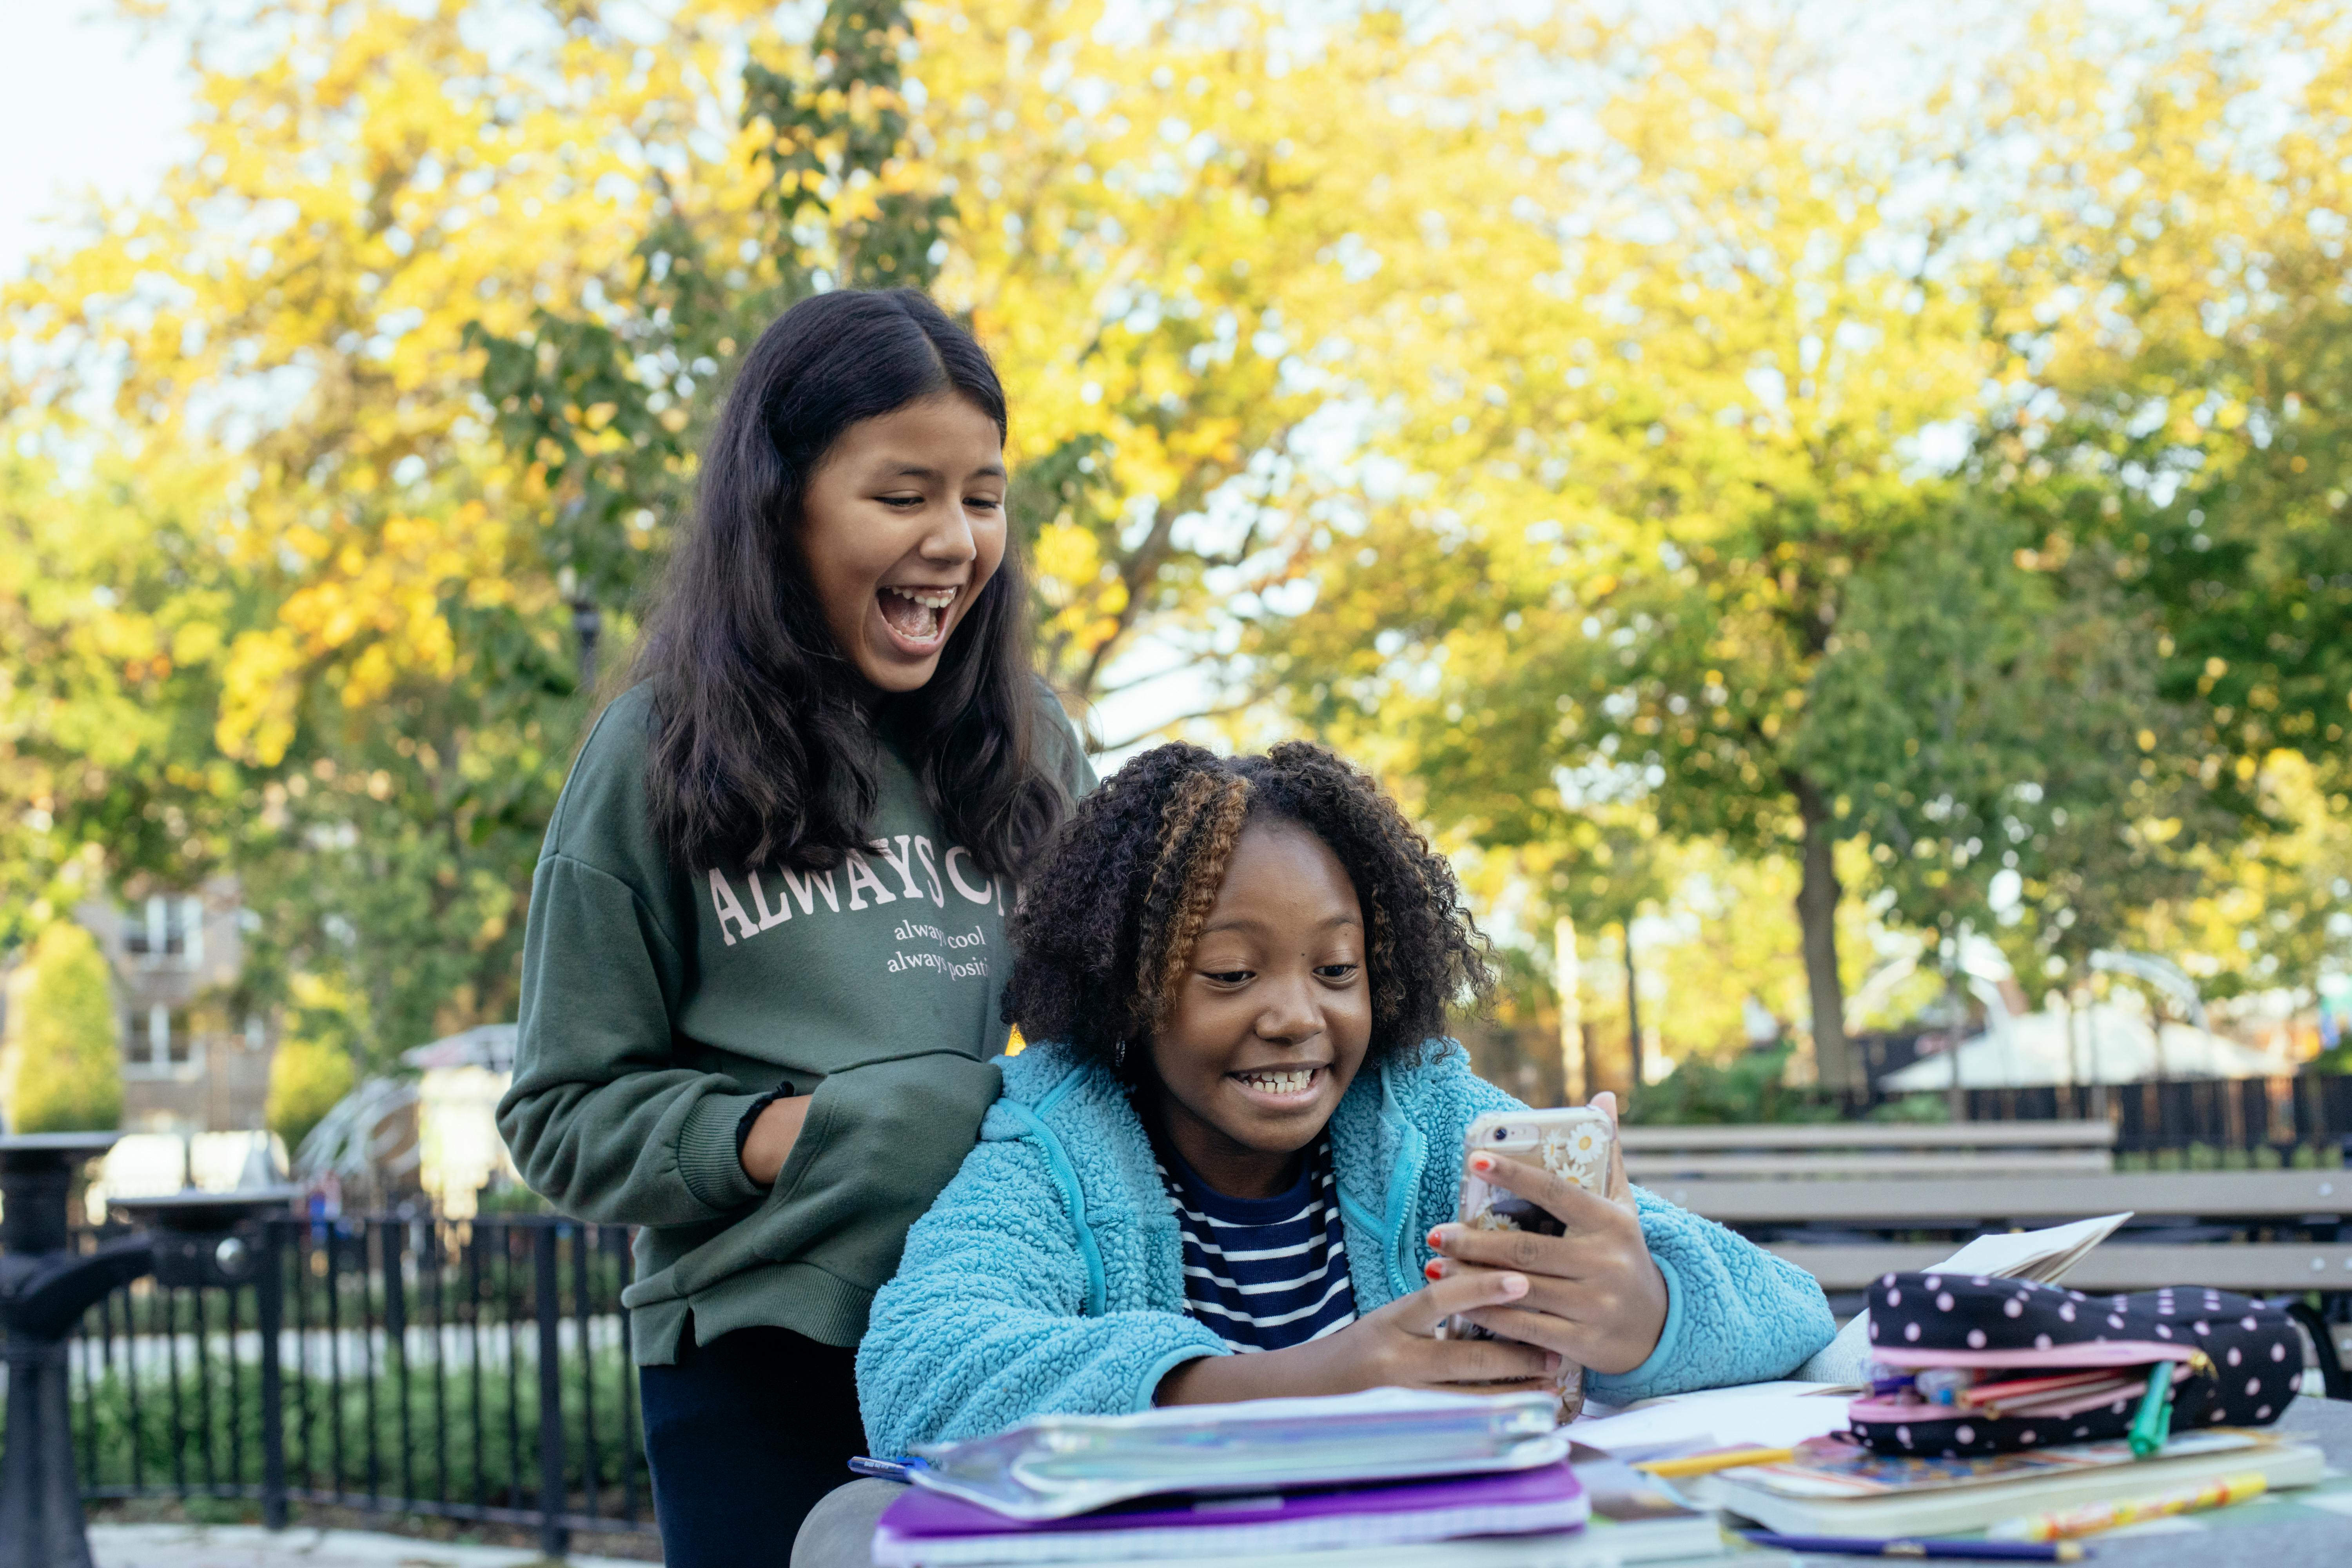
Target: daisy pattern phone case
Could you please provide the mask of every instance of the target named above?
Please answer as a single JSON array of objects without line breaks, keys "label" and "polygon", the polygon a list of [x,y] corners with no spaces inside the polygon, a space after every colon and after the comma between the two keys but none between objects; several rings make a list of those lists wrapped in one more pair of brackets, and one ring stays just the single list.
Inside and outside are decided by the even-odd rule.
[{"label": "daisy pattern phone case", "polygon": [[[1605,1111],[1591,1108],[1553,1108],[1485,1114],[1475,1120],[1465,1132],[1458,1220],[1474,1229],[1517,1230],[1553,1236],[1563,1234],[1563,1225],[1546,1210],[1506,1190],[1493,1187],[1470,1171],[1468,1155],[1482,1150],[1538,1165],[1598,1196],[1607,1197],[1610,1160],[1614,1140],[1613,1121]],[[1563,1361],[1558,1380],[1561,1421],[1572,1420],[1583,1405],[1583,1368]],[[1494,1337],[1478,1325],[1456,1318],[1441,1327],[1438,1337],[1462,1339]]]}]

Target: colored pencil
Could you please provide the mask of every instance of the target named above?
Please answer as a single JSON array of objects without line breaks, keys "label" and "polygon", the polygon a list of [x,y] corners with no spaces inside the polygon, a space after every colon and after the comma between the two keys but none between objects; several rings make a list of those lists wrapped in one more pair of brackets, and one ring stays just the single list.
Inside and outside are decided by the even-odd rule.
[{"label": "colored pencil", "polygon": [[1685,1479],[1732,1468],[1782,1462],[1794,1458],[1796,1451],[1790,1447],[1735,1449],[1695,1455],[1683,1458],[1641,1462],[1633,1468],[1660,1479]]},{"label": "colored pencil", "polygon": [[2147,1520],[2230,1506],[2263,1495],[2268,1480],[2261,1472],[2247,1472],[2196,1487],[2132,1501],[2095,1504],[2077,1509],[2005,1521],[1991,1527],[1990,1537],[2000,1540],[2042,1542],[2092,1533]]},{"label": "colored pencil", "polygon": [[1900,1538],[1887,1539],[1794,1535],[1760,1531],[1739,1531],[1746,1541],[1769,1549],[1803,1553],[1924,1559],[2078,1563],[2084,1556],[2084,1549],[2070,1542],[2034,1542]]}]

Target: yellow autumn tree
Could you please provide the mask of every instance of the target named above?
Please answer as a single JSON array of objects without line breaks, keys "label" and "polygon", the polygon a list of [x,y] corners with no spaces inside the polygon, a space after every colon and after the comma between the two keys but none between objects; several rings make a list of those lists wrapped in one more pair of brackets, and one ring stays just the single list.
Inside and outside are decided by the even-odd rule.
[{"label": "yellow autumn tree", "polygon": [[21,1133],[112,1129],[119,1125],[122,1106],[120,1030],[107,963],[94,938],[79,925],[59,921],[42,931],[29,955],[30,980],[22,992],[22,1017],[15,1022],[0,1100],[5,1100],[9,1131]]},{"label": "yellow autumn tree", "polygon": [[[24,478],[9,521],[70,574],[24,588],[0,579],[0,612],[87,656],[80,664],[26,658],[0,694],[29,715],[8,742],[39,745],[57,783],[37,786],[62,850],[102,844],[110,874],[146,867],[181,880],[232,868],[262,924],[248,945],[258,973],[334,971],[375,1000],[370,1049],[385,1056],[449,1028],[510,1014],[528,866],[577,731],[577,659],[543,485],[490,435],[469,328],[513,332],[549,304],[589,308],[669,205],[751,205],[753,190],[706,177],[742,163],[727,101],[746,36],[774,37],[772,16],[746,5],[679,6],[656,40],[631,38],[570,7],[509,7],[495,56],[470,43],[471,8],[285,0],[194,42],[201,92],[194,150],[154,195],[105,214],[89,244],[37,260],[0,300],[23,354],[5,407],[15,449],[117,452],[100,484],[67,494],[47,470]],[[72,669],[89,673],[69,715],[44,700]],[[87,762],[67,756],[77,726],[101,732]],[[168,757],[128,743],[167,729]],[[128,554],[100,563],[91,545],[127,540]],[[158,700],[194,736],[140,710]],[[99,717],[112,704],[135,721],[111,731]]]},{"label": "yellow autumn tree", "polygon": [[[110,702],[141,700],[167,651],[208,736],[132,769],[147,795],[75,816],[65,843],[105,842],[113,869],[236,870],[263,924],[251,944],[266,973],[338,972],[370,997],[374,1054],[509,1011],[527,867],[583,716],[583,627],[625,646],[628,606],[691,488],[693,444],[731,353],[799,289],[914,278],[970,315],[1005,367],[1053,669],[1082,697],[1103,694],[1118,655],[1146,631],[1198,656],[1230,653],[1235,615],[1321,524],[1294,512],[1296,433],[1328,397],[1344,322],[1382,282],[1363,235],[1474,168],[1477,129],[1391,104],[1428,49],[1391,21],[1301,35],[1278,13],[1187,5],[1156,16],[1028,0],[908,7],[836,1],[809,34],[769,7],[712,0],[623,19],[561,5],[506,6],[493,52],[471,5],[273,0],[194,49],[202,86],[194,150],[153,197],[104,214],[88,245],[38,260],[0,300],[23,355],[7,420],[21,450],[137,445],[109,505],[131,532],[171,499],[185,544],[147,559],[162,575],[205,583],[211,644],[128,649],[102,666]],[[164,605],[145,637],[182,637]]]}]

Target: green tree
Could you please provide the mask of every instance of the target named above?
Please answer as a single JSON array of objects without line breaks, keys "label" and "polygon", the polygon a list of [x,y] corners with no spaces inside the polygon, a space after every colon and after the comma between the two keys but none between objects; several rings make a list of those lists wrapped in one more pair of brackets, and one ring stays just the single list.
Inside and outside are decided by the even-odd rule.
[{"label": "green tree", "polygon": [[1384,731],[1424,784],[1437,820],[1489,819],[1508,837],[1569,840],[1588,801],[1611,795],[1640,803],[1669,837],[1715,837],[1746,857],[1787,851],[1801,868],[1797,895],[1816,1055],[1824,1082],[1849,1081],[1836,936],[1840,780],[1822,773],[1806,742],[1809,699],[1837,642],[1849,595],[1949,509],[1950,488],[1919,468],[1917,441],[1968,411],[1999,355],[1978,333],[1965,257],[1942,211],[1916,194],[1942,187],[1953,162],[1951,123],[1938,113],[1834,135],[1804,110],[1822,77],[1786,34],[1733,23],[1691,28],[1622,55],[1592,115],[1597,132],[1564,154],[1522,142],[1466,202],[1514,214],[1517,228],[1478,257],[1481,288],[1444,298],[1444,336],[1387,356],[1402,416],[1383,445],[1420,476],[1402,497],[1318,560],[1315,614],[1267,628],[1264,654],[1299,720],[1353,746]]},{"label": "green tree", "polygon": [[108,967],[94,938],[79,925],[59,921],[47,928],[34,942],[29,958],[30,975],[7,1067],[6,1102],[11,1130],[19,1133],[112,1129],[120,1124],[122,1104],[120,1034]]},{"label": "green tree", "polygon": [[2030,548],[2032,521],[1973,501],[1957,509],[1948,525],[1910,540],[1850,589],[1835,645],[1812,689],[1803,737],[1809,769],[1838,791],[1838,819],[1867,836],[1874,879],[1901,923],[1949,939],[1969,927],[1999,936],[2029,986],[2044,978],[2087,982],[2092,952],[2131,944],[2139,913],[2163,901],[2192,896],[2209,874],[2211,858],[2268,823],[2254,799],[2231,778],[2208,778],[2198,756],[2158,740],[2189,731],[2199,716],[2161,693],[2158,623],[2145,603],[2117,586],[2110,552],[2093,549],[2063,558]]},{"label": "green tree", "polygon": [[2190,721],[2162,738],[2208,773],[2250,787],[2269,752],[2284,746],[2337,771],[2352,711],[2352,300],[2344,286],[2352,200],[2352,27],[2341,7],[2303,0],[2235,5],[2168,5],[2118,12],[2053,6],[2005,87],[2000,110],[2020,138],[2046,149],[2016,206],[2039,239],[2005,254],[1993,323],[2014,354],[1990,429],[1988,477],[2039,509],[2045,554],[2096,545],[2164,634],[2154,651],[2162,695]]},{"label": "green tree", "polygon": [[283,1139],[289,1152],[295,1150],[325,1116],[352,1088],[356,1078],[349,1053],[331,1044],[296,1037],[281,1040],[271,1061],[265,1110],[266,1125]]}]

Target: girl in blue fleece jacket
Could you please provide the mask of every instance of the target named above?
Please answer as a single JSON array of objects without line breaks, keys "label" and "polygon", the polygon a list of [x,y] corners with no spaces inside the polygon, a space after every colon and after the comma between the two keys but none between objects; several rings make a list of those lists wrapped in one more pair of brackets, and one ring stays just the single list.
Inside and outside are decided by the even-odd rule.
[{"label": "girl in blue fleece jacket", "polygon": [[[1565,1234],[1471,1231],[1454,1223],[1467,1124],[1518,1102],[1475,1077],[1459,1045],[1434,1037],[1449,1003],[1489,983],[1482,949],[1446,865],[1370,780],[1319,747],[1294,742],[1235,762],[1178,744],[1139,755],[1084,803],[1027,882],[1004,1012],[1035,1045],[1003,1064],[1004,1089],[959,1174],[910,1233],[899,1271],[876,1300],[856,1363],[861,1406],[875,1454],[984,1434],[1043,1412],[1119,1413],[1162,1404],[1352,1391],[1379,1385],[1494,1389],[1549,1386],[1563,1359],[1587,1367],[1591,1394],[1608,1402],[1786,1375],[1831,1339],[1833,1322],[1812,1279],[1733,1234],[1613,1178],[1622,1207],[1519,1162],[1475,1153],[1482,1176],[1557,1215]],[[1493,1330],[1491,1340],[1438,1340],[1433,1331],[1456,1313]]]}]

